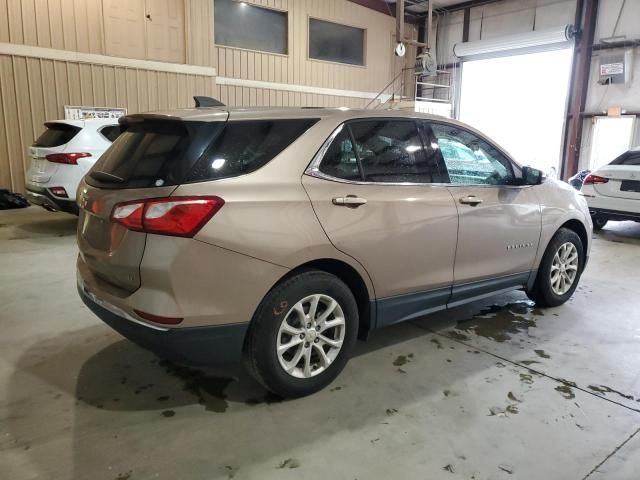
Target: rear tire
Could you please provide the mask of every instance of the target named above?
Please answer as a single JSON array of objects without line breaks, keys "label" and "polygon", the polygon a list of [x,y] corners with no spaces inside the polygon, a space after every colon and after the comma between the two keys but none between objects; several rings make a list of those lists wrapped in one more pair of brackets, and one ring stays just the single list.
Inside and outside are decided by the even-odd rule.
[{"label": "rear tire", "polygon": [[276,285],[265,297],[258,308],[251,323],[244,346],[244,360],[249,373],[269,391],[286,398],[302,397],[317,392],[332,382],[345,366],[356,339],[359,320],[357,305],[353,295],[345,283],[335,276],[323,271],[309,270],[290,277]]},{"label": "rear tire", "polygon": [[539,307],[555,307],[564,303],[571,297],[578,285],[584,265],[584,247],[580,238],[574,231],[566,228],[560,228],[549,243],[539,267],[534,285],[527,293],[530,299],[534,300]]},{"label": "rear tire", "polygon": [[594,231],[601,231],[608,222],[608,219],[600,214],[596,214],[591,216]]}]

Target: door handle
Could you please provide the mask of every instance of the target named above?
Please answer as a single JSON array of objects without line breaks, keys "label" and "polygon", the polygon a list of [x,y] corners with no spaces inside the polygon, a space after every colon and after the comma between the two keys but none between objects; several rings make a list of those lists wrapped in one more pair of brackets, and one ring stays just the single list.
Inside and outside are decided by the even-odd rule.
[{"label": "door handle", "polygon": [[354,195],[348,195],[344,197],[335,197],[332,199],[332,203],[337,206],[344,206],[352,208],[356,208],[367,203],[366,199],[358,197]]},{"label": "door handle", "polygon": [[467,195],[469,196],[459,198],[459,202],[462,204],[465,204],[473,206],[475,206],[483,202],[483,200],[473,195]]}]

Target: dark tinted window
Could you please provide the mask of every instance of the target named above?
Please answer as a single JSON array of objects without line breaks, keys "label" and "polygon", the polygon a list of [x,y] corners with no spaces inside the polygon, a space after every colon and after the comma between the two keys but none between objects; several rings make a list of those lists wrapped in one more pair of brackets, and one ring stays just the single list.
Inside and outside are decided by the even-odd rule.
[{"label": "dark tinted window", "polygon": [[205,154],[197,163],[192,172],[187,176],[186,181],[200,181],[230,177],[252,172],[266,164],[293,142],[315,123],[318,119],[298,119],[292,120],[257,121],[243,121],[229,122]]},{"label": "dark tinted window", "polygon": [[287,13],[270,9],[255,6],[235,0],[214,0],[214,14],[215,22],[214,31],[216,44],[248,49],[285,54],[287,53]]},{"label": "dark tinted window", "polygon": [[47,148],[60,146],[69,142],[82,128],[67,124],[59,123],[46,123],[45,125],[47,128],[33,144],[34,147],[43,147]]},{"label": "dark tinted window", "polygon": [[333,177],[349,180],[362,180],[357,160],[349,134],[348,129],[344,126],[335,138],[327,150],[319,167],[320,171]]},{"label": "dark tinted window", "polygon": [[640,152],[627,152],[614,160],[610,165],[617,165],[636,166],[640,166]]},{"label": "dark tinted window", "polygon": [[220,122],[191,122],[146,120],[142,121],[134,118],[130,123],[125,122],[123,132],[99,159],[91,170],[87,179],[90,184],[105,188],[136,188],[179,184],[196,161],[200,158],[211,141],[225,124]]},{"label": "dark tinted window", "polygon": [[111,142],[114,142],[121,132],[120,126],[116,125],[117,126],[109,126],[103,127],[100,131],[101,134]]},{"label": "dark tinted window", "polygon": [[426,160],[428,165],[432,172],[432,181],[435,183],[450,183],[450,181],[447,169],[438,146],[437,140],[428,122],[422,121],[417,122],[423,142]]},{"label": "dark tinted window", "polygon": [[310,18],[309,21],[309,57],[315,59],[349,64],[358,65],[364,65],[364,56],[365,30],[359,28],[347,26],[331,22]]},{"label": "dark tinted window", "polygon": [[457,126],[434,123],[430,123],[438,145],[449,175],[451,184],[479,185],[507,185],[516,183],[511,162],[496,148],[472,133]]},{"label": "dark tinted window", "polygon": [[376,182],[389,182],[400,183],[404,182],[419,183],[432,183],[431,171],[425,157],[421,140],[414,121],[378,120],[371,121],[360,121],[349,123],[349,127],[352,133],[363,172],[365,181]]}]

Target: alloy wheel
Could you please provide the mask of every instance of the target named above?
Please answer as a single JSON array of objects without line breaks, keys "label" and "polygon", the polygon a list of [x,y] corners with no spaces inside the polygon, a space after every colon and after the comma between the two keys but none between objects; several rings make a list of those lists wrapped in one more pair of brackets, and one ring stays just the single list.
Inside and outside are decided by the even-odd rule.
[{"label": "alloy wheel", "polygon": [[331,365],[338,355],[344,342],[346,325],[343,310],[337,301],[328,295],[320,294],[315,294],[306,297],[296,303],[284,317],[277,334],[276,350],[279,362],[282,368],[290,375],[297,378],[310,378],[323,372]]},{"label": "alloy wheel", "polygon": [[577,278],[579,261],[579,256],[576,246],[570,242],[566,242],[559,247],[553,258],[550,273],[551,289],[556,295],[561,296],[567,293],[571,288]]}]

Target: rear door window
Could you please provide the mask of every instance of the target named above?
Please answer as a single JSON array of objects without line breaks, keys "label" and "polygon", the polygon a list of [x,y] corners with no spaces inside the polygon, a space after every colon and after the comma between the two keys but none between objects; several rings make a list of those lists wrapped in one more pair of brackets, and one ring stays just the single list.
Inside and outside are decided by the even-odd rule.
[{"label": "rear door window", "polygon": [[319,119],[293,119],[289,120],[239,121],[229,121],[225,127],[207,150],[206,154],[197,162],[193,169],[186,177],[185,182],[194,182],[228,178],[253,172],[268,163],[316,123]]},{"label": "rear door window", "polygon": [[364,121],[358,120],[347,123],[335,138],[326,153],[319,167],[320,171],[333,177],[348,180],[358,180],[381,183],[432,183],[438,167],[426,156],[416,123],[412,120],[401,120],[377,119]]},{"label": "rear door window", "polygon": [[428,183],[432,182],[431,170],[426,160],[421,139],[414,121],[406,120],[373,120],[351,122],[349,125],[363,172],[365,181],[388,183]]},{"label": "rear door window", "polygon": [[358,181],[362,180],[361,173],[348,129],[343,126],[332,142],[325,154],[319,168],[321,172],[332,177],[352,181]]},{"label": "rear door window", "polygon": [[82,128],[79,127],[63,123],[48,122],[50,123],[45,123],[46,129],[33,144],[34,147],[50,148],[64,145],[73,139]]}]

